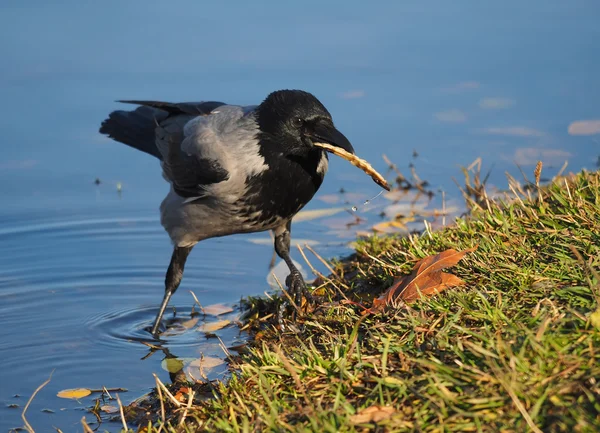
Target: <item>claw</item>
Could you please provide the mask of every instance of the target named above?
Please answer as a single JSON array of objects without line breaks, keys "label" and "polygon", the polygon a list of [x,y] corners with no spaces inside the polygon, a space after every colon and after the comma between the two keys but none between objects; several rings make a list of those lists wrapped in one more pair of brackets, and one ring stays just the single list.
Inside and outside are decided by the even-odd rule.
[{"label": "claw", "polygon": [[292,297],[298,308],[302,308],[302,302],[303,298],[307,300],[308,304],[312,302],[313,298],[306,285],[302,276],[299,272],[291,272],[286,279],[286,285],[288,289],[290,296]]}]

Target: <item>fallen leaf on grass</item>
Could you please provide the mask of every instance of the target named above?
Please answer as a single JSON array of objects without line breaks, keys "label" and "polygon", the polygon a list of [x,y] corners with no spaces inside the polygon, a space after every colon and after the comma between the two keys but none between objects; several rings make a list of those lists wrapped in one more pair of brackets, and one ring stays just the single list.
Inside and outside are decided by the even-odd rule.
[{"label": "fallen leaf on grass", "polygon": [[350,419],[351,423],[356,424],[370,423],[372,422],[376,423],[391,417],[397,412],[393,407],[387,406],[372,405],[372,406],[366,408],[361,410],[356,414],[351,416]]},{"label": "fallen leaf on grass", "polygon": [[61,391],[57,393],[57,396],[61,398],[76,399],[82,398],[87,396],[91,394],[92,390],[85,388],[77,388],[73,389],[66,389]]},{"label": "fallen leaf on grass", "polygon": [[190,391],[190,388],[186,387],[181,387],[174,395],[175,399],[180,402],[184,402],[188,400]]},{"label": "fallen leaf on grass", "polygon": [[397,301],[410,302],[417,300],[422,296],[432,296],[450,287],[457,287],[466,283],[463,280],[452,274],[442,272],[443,269],[454,266],[468,253],[474,251],[477,247],[458,252],[452,248],[436,255],[429,256],[419,261],[414,267],[411,274],[399,277],[389,289],[382,295],[373,301],[373,305],[371,309],[365,311],[364,313],[380,311],[387,306],[395,307],[400,303]]}]

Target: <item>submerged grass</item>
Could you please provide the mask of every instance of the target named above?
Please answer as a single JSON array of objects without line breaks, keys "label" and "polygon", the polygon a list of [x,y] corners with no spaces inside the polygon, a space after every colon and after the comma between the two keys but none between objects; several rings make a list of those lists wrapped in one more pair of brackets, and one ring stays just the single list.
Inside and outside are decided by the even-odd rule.
[{"label": "submerged grass", "polygon": [[[334,266],[335,275],[322,284],[323,302],[314,313],[287,325],[285,330],[264,323],[250,351],[234,361],[237,371],[228,382],[215,385],[213,398],[186,407],[185,426],[178,427],[181,410],[175,411],[173,420],[141,431],[362,431],[485,432],[500,431],[588,432],[600,431],[600,332],[590,316],[598,307],[600,284],[597,271],[600,267],[600,173],[585,173],[558,180],[530,198],[516,191],[511,202],[500,203],[487,200],[475,206],[469,218],[457,220],[455,226],[407,238],[373,237],[360,241],[353,257]],[[461,250],[479,245],[477,250],[463,259],[452,271],[468,285],[384,314],[361,316],[361,308],[341,301],[345,297],[365,303],[390,285],[397,274],[409,272],[416,261],[449,248]]]}]

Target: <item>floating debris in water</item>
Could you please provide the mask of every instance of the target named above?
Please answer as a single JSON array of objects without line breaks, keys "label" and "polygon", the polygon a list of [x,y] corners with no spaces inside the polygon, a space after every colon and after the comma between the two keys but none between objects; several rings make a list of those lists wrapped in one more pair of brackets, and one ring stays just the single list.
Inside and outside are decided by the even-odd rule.
[{"label": "floating debris in water", "polygon": [[122,186],[121,182],[117,182],[116,187],[118,192],[121,192],[122,190]]},{"label": "floating debris in water", "polygon": [[96,178],[94,182],[95,185],[100,185],[102,183],[100,179],[101,178]]}]

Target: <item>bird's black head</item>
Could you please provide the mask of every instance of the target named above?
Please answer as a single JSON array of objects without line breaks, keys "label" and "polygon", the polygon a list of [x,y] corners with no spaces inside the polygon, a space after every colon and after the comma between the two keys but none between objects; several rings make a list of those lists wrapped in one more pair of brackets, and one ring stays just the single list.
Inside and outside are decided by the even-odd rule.
[{"label": "bird's black head", "polygon": [[310,93],[298,90],[280,90],[272,93],[263,101],[257,109],[257,119],[262,136],[265,142],[286,154],[299,156],[306,155],[315,149],[314,142],[324,142],[339,147],[349,152],[354,153],[353,147],[344,135],[335,128],[330,114],[320,101]]}]

